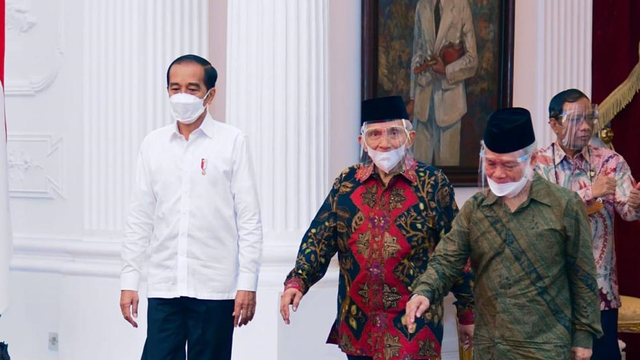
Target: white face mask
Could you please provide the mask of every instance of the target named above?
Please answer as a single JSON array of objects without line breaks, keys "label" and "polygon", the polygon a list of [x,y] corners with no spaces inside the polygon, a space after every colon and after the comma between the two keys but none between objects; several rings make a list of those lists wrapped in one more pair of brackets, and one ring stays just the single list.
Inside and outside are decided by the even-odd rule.
[{"label": "white face mask", "polygon": [[367,146],[368,150],[367,152],[370,157],[376,166],[388,174],[391,170],[395,168],[405,155],[405,145],[402,145],[397,149],[386,152],[382,152],[376,151]]},{"label": "white face mask", "polygon": [[530,178],[532,171],[528,160],[526,163],[526,168],[525,172],[523,176],[519,181],[499,184],[492,180],[491,178],[487,177],[487,181],[492,192],[497,196],[502,197],[504,196],[510,198],[516,196],[523,189],[527,182]]},{"label": "white face mask", "polygon": [[204,105],[203,101],[209,93],[208,91],[203,100],[193,95],[184,93],[178,93],[169,97],[169,103],[170,101],[172,115],[174,119],[184,124],[190,124],[196,121],[206,108]]}]

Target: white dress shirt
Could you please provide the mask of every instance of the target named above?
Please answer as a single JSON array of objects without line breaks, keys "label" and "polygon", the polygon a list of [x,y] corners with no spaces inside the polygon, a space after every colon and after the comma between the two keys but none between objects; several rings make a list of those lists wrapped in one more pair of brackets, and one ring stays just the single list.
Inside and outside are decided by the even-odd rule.
[{"label": "white dress shirt", "polygon": [[223,299],[234,299],[237,290],[256,291],[262,246],[262,232],[258,200],[246,135],[232,126],[215,121],[208,113],[200,128],[191,133],[188,141],[179,133],[176,123],[148,133],[141,146],[122,252],[123,263],[121,281],[121,290],[137,290],[144,261],[148,259],[148,297],[171,298],[183,296],[212,300]]}]

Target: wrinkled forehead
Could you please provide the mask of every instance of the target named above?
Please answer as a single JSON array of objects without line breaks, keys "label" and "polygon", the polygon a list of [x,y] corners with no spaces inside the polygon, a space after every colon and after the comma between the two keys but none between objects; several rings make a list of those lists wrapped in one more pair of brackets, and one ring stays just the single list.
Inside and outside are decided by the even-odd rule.
[{"label": "wrinkled forehead", "polygon": [[395,119],[397,120],[392,120],[380,122],[367,122],[363,124],[363,129],[382,129],[394,127],[404,127],[405,125],[405,120],[401,119]]}]

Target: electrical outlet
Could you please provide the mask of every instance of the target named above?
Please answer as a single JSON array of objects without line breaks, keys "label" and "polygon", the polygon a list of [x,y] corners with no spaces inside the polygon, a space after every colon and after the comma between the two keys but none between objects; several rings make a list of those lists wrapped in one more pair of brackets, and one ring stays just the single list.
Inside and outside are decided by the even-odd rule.
[{"label": "electrical outlet", "polygon": [[56,332],[50,332],[48,338],[48,349],[54,351],[58,351],[59,340],[58,333]]}]

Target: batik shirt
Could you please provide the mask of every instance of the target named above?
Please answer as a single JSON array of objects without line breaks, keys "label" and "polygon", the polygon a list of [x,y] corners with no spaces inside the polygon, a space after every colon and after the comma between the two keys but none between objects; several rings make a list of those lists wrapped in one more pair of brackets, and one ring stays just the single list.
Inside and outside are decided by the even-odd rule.
[{"label": "batik shirt", "polygon": [[426,272],[417,280],[415,293],[436,301],[444,296],[453,282],[459,275],[469,256],[475,279],[476,320],[474,338],[474,359],[570,359],[572,346],[591,348],[593,334],[601,336],[595,265],[590,250],[590,231],[585,208],[578,196],[573,192],[555,185],[535,175],[527,199],[513,212],[490,191],[480,192],[467,201],[454,221],[452,229],[439,244]]},{"label": "batik shirt", "polygon": [[432,301],[439,301],[459,275],[469,257],[475,278],[476,326],[474,336],[474,359],[570,359],[572,346],[591,348],[593,335],[601,335],[595,265],[590,250],[590,231],[585,208],[576,193],[550,183],[535,174],[527,199],[513,212],[490,191],[480,192],[467,201],[453,223],[453,228],[439,244],[426,272],[417,280],[415,293],[425,296]]},{"label": "batik shirt", "polygon": [[[597,269],[601,311],[605,310],[619,308],[621,304],[618,286],[618,279],[614,245],[614,220],[616,210],[625,221],[640,219],[640,212],[628,206],[627,199],[634,183],[628,164],[620,155],[613,151],[603,148],[587,146],[572,159],[557,144],[553,144],[548,147],[538,150],[537,154],[533,159],[534,170],[548,180],[566,188],[576,191],[587,206],[595,211],[597,202],[601,202],[603,206],[596,212],[589,214],[593,242],[592,247]],[[615,178],[616,182],[616,188],[615,195],[602,196],[599,200],[593,196],[591,186],[600,175]]]},{"label": "batik shirt", "polygon": [[[338,344],[342,351],[350,355],[369,356],[376,360],[435,359],[439,356],[443,330],[442,321],[443,309],[441,301],[433,305],[434,310],[428,320],[420,322],[416,331],[409,334],[405,325],[405,305],[411,293],[411,285],[417,277],[426,270],[429,259],[442,236],[450,230],[451,223],[458,210],[455,202],[453,189],[442,171],[408,159],[402,173],[394,176],[385,187],[374,166],[357,165],[346,169],[334,182],[333,187],[302,240],[295,266],[285,281],[285,288],[296,288],[304,293],[324,275],[332,257],[337,253],[340,268],[336,318],[326,342]],[[467,272],[464,277],[458,278],[454,291],[460,324],[473,324],[472,276]]]}]

